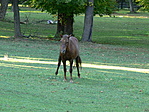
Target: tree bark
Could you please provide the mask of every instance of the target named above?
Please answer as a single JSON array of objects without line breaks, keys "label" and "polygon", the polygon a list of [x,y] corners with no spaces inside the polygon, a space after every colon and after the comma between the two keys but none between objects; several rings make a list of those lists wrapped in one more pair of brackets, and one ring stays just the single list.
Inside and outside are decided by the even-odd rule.
[{"label": "tree bark", "polygon": [[83,34],[82,41],[90,41],[88,42],[92,41],[92,40],[91,36],[92,38],[92,33],[93,19],[93,14],[94,4],[94,0],[88,0],[88,7],[87,5],[86,10],[84,22],[84,29]]},{"label": "tree bark", "polygon": [[3,20],[5,17],[8,5],[8,1],[10,0],[0,0],[0,20]]},{"label": "tree bark", "polygon": [[20,15],[19,11],[18,0],[12,0],[13,4],[13,6],[14,10],[13,8],[14,14],[14,29],[15,33],[14,37],[17,38],[22,38],[23,37],[21,33],[20,22]]},{"label": "tree bark", "polygon": [[74,17],[73,13],[71,13],[67,16],[66,20],[66,24],[64,24],[64,34],[69,34],[67,35],[73,34],[73,27]]},{"label": "tree bark", "polygon": [[122,10],[123,8],[123,6],[124,0],[122,0],[120,1],[121,5],[120,4],[121,8]]},{"label": "tree bark", "polygon": [[129,0],[130,12],[131,13],[135,13],[133,2],[132,0]]},{"label": "tree bark", "polygon": [[73,34],[73,24],[74,20],[73,16],[74,18],[73,13],[69,14],[62,13],[58,13],[58,18],[57,31],[55,37],[60,37],[60,35],[66,34],[70,35],[68,34]]}]

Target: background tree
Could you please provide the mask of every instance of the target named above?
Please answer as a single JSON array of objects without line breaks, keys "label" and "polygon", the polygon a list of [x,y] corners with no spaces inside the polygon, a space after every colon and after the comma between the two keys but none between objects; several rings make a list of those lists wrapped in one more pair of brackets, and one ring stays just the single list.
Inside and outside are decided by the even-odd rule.
[{"label": "background tree", "polygon": [[135,13],[134,7],[134,3],[133,0],[129,0],[129,8],[130,6],[129,10],[130,8],[130,13]]},{"label": "background tree", "polygon": [[114,11],[116,2],[115,0],[88,0],[87,7],[86,5],[86,10],[84,22],[84,29],[83,34],[82,41],[90,41],[88,42],[92,41],[92,34],[93,20],[93,16],[97,14],[101,16],[104,14],[111,15],[112,12]]},{"label": "background tree", "polygon": [[93,15],[94,5],[94,0],[88,0],[87,7],[86,5],[86,10],[84,22],[84,29],[82,39],[82,41],[90,41],[88,42],[92,41],[91,37],[92,33],[93,19]]},{"label": "background tree", "polygon": [[9,0],[0,0],[0,20],[3,20],[5,17],[8,5]]},{"label": "background tree", "polygon": [[[47,11],[49,13],[53,14],[57,14],[58,16],[58,20],[56,36],[60,34],[73,34],[73,27],[74,19],[74,15],[77,15],[85,12],[85,7],[87,3],[87,0],[45,0],[28,0],[27,4],[28,3],[33,6],[33,7],[37,9],[41,9],[43,11]],[[95,12],[99,14],[99,12],[103,14],[110,14],[112,10],[113,7],[110,7],[113,5],[113,1],[116,1],[114,0],[95,0],[96,4],[95,2],[96,8],[95,6],[96,11]],[[103,5],[105,6],[102,6]]]},{"label": "background tree", "polygon": [[103,14],[110,15],[117,9],[116,6],[116,0],[94,0],[94,15],[97,14],[101,15],[102,17]]},{"label": "background tree", "polygon": [[138,0],[136,1],[140,3],[139,4],[143,7],[141,9],[145,11],[148,11],[149,13],[149,0]]},{"label": "background tree", "polygon": [[14,29],[15,33],[14,37],[17,38],[22,38],[23,37],[21,33],[20,22],[20,18],[19,9],[19,5],[18,7],[19,0],[12,0],[13,7],[14,15]]},{"label": "background tree", "polygon": [[57,14],[58,16],[57,32],[56,35],[57,36],[60,34],[73,34],[73,30],[74,14],[76,14],[77,15],[84,12],[85,10],[84,5],[86,0],[45,0],[47,1],[43,0],[30,0],[26,3],[32,4],[31,5],[37,9],[41,9],[43,11],[47,11],[49,13],[53,14]]}]

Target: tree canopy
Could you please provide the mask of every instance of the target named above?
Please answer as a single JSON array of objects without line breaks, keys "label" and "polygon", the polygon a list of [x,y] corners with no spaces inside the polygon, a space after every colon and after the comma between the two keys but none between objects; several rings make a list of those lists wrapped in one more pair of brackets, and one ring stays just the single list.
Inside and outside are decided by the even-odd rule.
[{"label": "tree canopy", "polygon": [[142,7],[143,5],[142,9],[146,11],[149,11],[149,0],[137,0],[137,2],[139,2]]},{"label": "tree canopy", "polygon": [[[72,12],[77,15],[78,14],[85,13],[85,9],[87,5],[88,6],[89,2],[88,4],[87,0],[28,0],[27,4],[28,3],[31,4],[34,8],[39,9],[43,10],[41,11],[46,11],[52,14],[57,14],[58,10],[61,13],[70,14],[68,13]],[[115,8],[115,5],[116,1],[114,0],[94,0],[95,4],[94,5],[94,14],[111,14]]]},{"label": "tree canopy", "polygon": [[33,7],[37,9],[41,9],[42,11],[46,11],[52,14],[57,14],[57,12],[61,13],[70,14],[68,13],[73,12],[73,14],[77,14],[82,13],[85,11],[84,4],[85,6],[85,1],[87,0],[29,0],[28,3],[30,3]]},{"label": "tree canopy", "polygon": [[116,10],[116,1],[114,0],[95,0],[94,3],[95,1],[94,6],[94,14],[99,14],[100,15],[104,14],[111,15],[109,14],[113,13],[114,10]]},{"label": "tree canopy", "polygon": [[115,6],[115,0],[95,0],[95,2],[94,4],[85,0],[28,0],[27,3],[31,5],[33,7],[37,9],[39,9],[43,11],[47,11],[49,13],[53,14],[57,14],[58,16],[58,20],[57,31],[56,35],[59,35],[60,31],[63,34],[67,33],[68,34],[73,34],[73,30],[74,14],[76,15],[80,14],[84,14],[87,6],[92,5],[94,5],[95,11],[94,9],[94,14],[106,14],[110,15],[112,13]]}]

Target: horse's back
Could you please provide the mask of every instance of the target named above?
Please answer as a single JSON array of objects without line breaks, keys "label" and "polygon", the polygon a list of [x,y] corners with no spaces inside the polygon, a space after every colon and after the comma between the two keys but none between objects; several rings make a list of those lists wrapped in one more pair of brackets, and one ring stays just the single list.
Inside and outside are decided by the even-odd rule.
[{"label": "horse's back", "polygon": [[79,50],[78,45],[78,39],[74,37],[70,37],[69,39],[71,42],[72,45],[73,43],[72,48],[73,46],[77,49],[75,50]]},{"label": "horse's back", "polygon": [[79,55],[79,50],[78,43],[78,39],[74,37],[71,37],[69,38],[70,42],[70,48],[73,53],[77,56]]},{"label": "horse's back", "polygon": [[78,45],[78,39],[75,37],[72,36],[68,39],[72,40],[72,41],[77,43]]}]

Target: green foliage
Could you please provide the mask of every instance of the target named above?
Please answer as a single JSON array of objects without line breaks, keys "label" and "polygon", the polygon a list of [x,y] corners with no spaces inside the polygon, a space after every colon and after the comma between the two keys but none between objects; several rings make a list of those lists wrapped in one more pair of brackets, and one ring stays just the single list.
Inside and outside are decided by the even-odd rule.
[{"label": "green foliage", "polygon": [[112,12],[116,10],[116,1],[114,0],[95,0],[95,4],[94,13],[97,14],[101,15],[104,14],[110,15],[112,13],[114,13]]},{"label": "green foliage", "polygon": [[27,2],[32,5],[34,7],[38,9],[42,9],[42,11],[46,11],[52,14],[56,14],[59,10],[59,13],[64,13],[68,14],[73,12],[74,14],[78,14],[83,12],[85,10],[84,6],[85,2],[85,0],[45,0],[47,1],[43,0],[31,0]]},{"label": "green foliage", "polygon": [[140,8],[146,11],[149,11],[149,0],[136,0],[141,3],[139,4],[144,7]]},{"label": "green foliage", "polygon": [[[86,0],[45,0],[47,1],[43,0],[29,0],[27,3],[31,4],[34,8],[41,9],[42,11],[46,11],[52,14],[56,14],[59,10],[60,13],[70,14],[69,13],[73,12],[73,14],[80,14],[85,12],[85,7],[88,5],[93,5],[89,3],[88,4]],[[95,5],[95,9],[94,13],[97,14],[111,14],[115,8],[115,1],[113,0],[95,0],[94,7]]]}]

